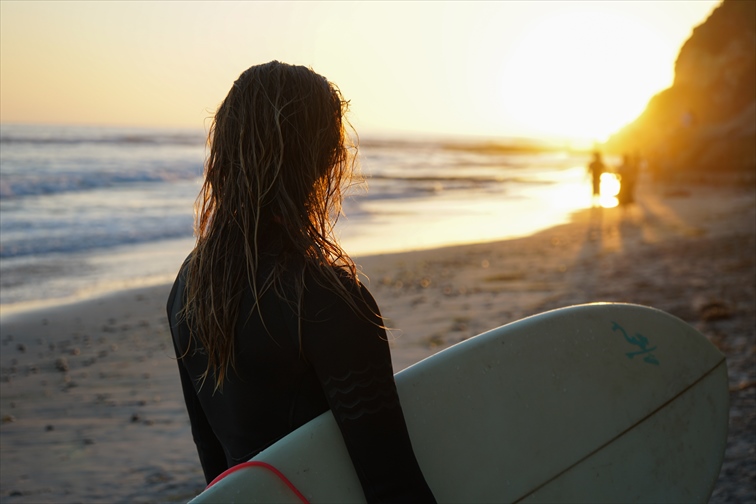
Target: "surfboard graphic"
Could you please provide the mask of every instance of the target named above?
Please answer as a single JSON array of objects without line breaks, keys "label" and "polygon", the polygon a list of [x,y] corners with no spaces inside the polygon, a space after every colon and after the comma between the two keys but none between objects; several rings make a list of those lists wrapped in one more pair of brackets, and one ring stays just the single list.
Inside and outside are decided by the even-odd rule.
[{"label": "surfboard graphic", "polygon": [[[706,338],[687,323],[654,308],[625,304],[589,304],[554,310],[502,326],[455,345],[396,374],[396,380],[415,453],[428,483],[439,502],[533,503],[538,502],[691,502],[708,502],[722,463],[727,433],[729,399],[725,358]],[[361,488],[333,417],[328,411],[253,458],[279,469],[310,502],[364,502]],[[236,471],[197,497],[191,502],[301,502],[291,489],[269,471],[252,468]]]}]

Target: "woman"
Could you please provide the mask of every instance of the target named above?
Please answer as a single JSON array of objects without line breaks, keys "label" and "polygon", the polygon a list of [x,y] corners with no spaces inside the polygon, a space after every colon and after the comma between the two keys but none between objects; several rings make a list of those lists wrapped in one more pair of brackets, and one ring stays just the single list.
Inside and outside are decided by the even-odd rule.
[{"label": "woman", "polygon": [[208,483],[229,467],[244,461],[329,408],[334,414],[368,502],[435,502],[414,456],[396,391],[386,335],[376,303],[357,277],[355,265],[333,238],[332,227],[340,209],[342,189],[351,179],[355,159],[347,149],[343,118],[348,106],[335,86],[308,68],[273,62],[248,68],[236,81],[216,113],[211,131],[205,179],[197,204],[196,246],[181,268],[169,298],[167,308],[184,395],[200,460]]}]

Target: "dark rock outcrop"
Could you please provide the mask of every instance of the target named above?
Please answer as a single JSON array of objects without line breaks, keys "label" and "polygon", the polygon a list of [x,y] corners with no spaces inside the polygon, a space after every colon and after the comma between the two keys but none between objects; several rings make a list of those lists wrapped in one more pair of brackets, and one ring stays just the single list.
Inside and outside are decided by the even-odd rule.
[{"label": "dark rock outcrop", "polygon": [[636,151],[648,160],[650,169],[659,176],[707,178],[722,174],[734,175],[741,179],[753,180],[756,175],[756,0],[724,0],[712,13],[706,21],[695,29],[680,51],[675,66],[675,79],[672,86],[654,96],[643,113],[633,122],[612,136],[605,145],[605,151],[617,153]]}]

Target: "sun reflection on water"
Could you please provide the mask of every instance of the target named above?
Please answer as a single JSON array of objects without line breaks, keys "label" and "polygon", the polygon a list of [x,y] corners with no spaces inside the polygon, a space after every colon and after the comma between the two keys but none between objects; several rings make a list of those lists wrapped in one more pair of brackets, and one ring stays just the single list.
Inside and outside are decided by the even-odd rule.
[{"label": "sun reflection on water", "polygon": [[599,205],[604,208],[613,208],[619,205],[618,195],[620,190],[620,181],[617,175],[613,173],[605,173],[601,174]]}]

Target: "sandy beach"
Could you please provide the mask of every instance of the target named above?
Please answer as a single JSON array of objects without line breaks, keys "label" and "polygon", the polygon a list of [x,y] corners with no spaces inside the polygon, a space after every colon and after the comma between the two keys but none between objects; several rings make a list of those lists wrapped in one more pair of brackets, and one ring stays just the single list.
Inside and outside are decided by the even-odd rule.
[{"label": "sandy beach", "polygon": [[[395,372],[479,332],[551,309],[595,301],[631,302],[656,307],[684,319],[706,335],[727,356],[730,381],[730,428],[725,460],[711,502],[756,502],[756,194],[753,188],[708,185],[654,186],[640,185],[638,203],[630,208],[588,209],[574,214],[572,222],[520,239],[360,258],[356,259],[391,328]],[[129,291],[75,304],[0,318],[0,415],[0,503],[86,502],[121,503],[182,502],[201,491],[204,483],[182,399],[164,309],[169,285]],[[528,217],[502,215],[502,220]]]}]

